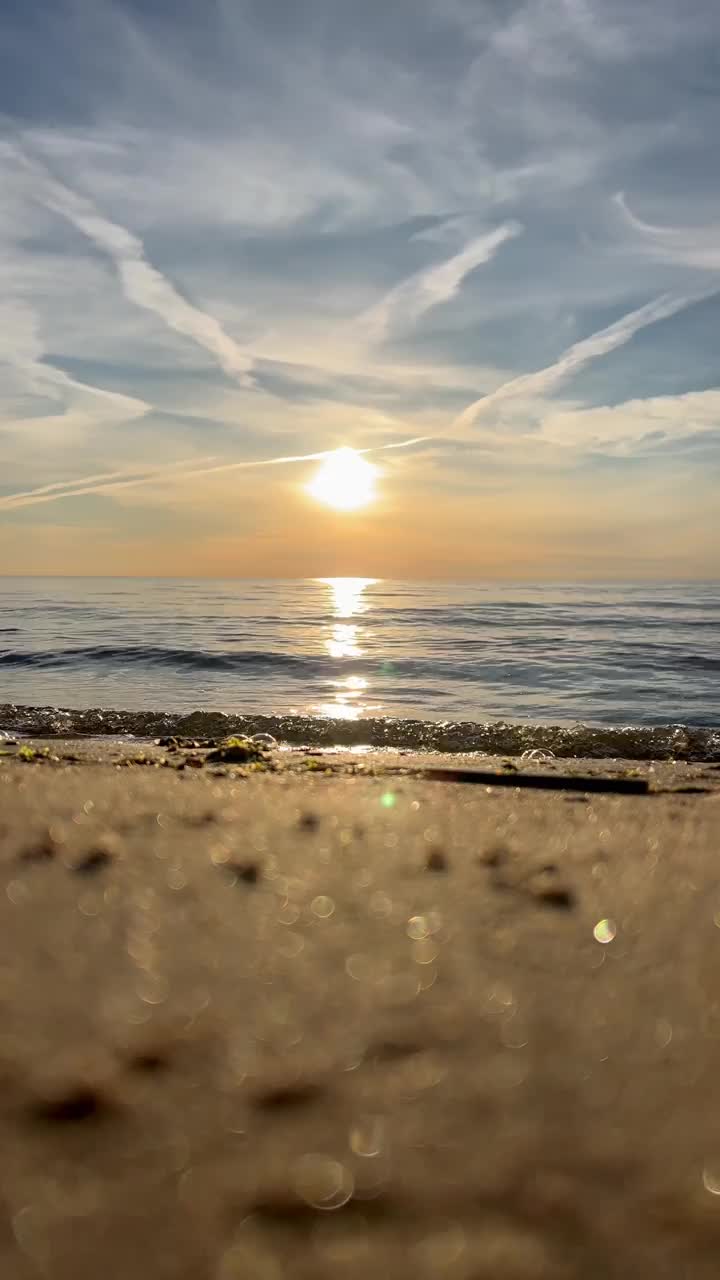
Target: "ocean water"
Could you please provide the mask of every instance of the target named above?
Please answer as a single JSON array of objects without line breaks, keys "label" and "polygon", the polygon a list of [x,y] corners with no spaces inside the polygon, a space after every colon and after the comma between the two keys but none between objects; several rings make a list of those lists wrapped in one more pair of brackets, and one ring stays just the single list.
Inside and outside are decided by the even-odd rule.
[{"label": "ocean water", "polygon": [[26,732],[61,731],[151,734],[165,730],[215,733],[226,727],[263,728],[289,741],[361,743],[508,751],[533,744],[572,753],[715,758],[720,752],[720,583],[446,585],[348,578],[294,581],[0,578],[0,728]]}]

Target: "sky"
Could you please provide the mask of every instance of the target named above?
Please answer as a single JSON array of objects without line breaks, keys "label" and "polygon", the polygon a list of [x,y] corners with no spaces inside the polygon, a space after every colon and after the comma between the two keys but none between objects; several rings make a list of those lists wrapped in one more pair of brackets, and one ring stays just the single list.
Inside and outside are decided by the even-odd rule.
[{"label": "sky", "polygon": [[[363,0],[5,0],[0,69],[0,573],[252,576],[356,575],[447,578],[709,578],[720,576],[720,369],[717,352],[720,311],[720,10],[710,0]],[[377,500],[359,511],[335,513],[306,492],[323,451],[358,449],[378,468]]]}]

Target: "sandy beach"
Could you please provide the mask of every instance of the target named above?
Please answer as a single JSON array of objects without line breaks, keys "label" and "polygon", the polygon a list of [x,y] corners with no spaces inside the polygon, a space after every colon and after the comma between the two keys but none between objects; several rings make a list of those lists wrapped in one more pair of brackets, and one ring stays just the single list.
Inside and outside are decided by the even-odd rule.
[{"label": "sandy beach", "polygon": [[[0,996],[0,1274],[8,1280],[128,1280],[323,1280],[385,1275],[467,1280],[717,1276],[720,1235],[720,870],[717,863],[720,767],[708,764],[478,759],[347,752],[279,752],[257,761],[214,759],[207,745],[48,740],[5,745],[0,761],[0,837],[2,852]],[[553,788],[552,782],[577,775],[649,788],[646,795]],[[457,770],[496,771],[497,782],[472,783]],[[547,791],[522,785],[528,772],[550,778]]]}]

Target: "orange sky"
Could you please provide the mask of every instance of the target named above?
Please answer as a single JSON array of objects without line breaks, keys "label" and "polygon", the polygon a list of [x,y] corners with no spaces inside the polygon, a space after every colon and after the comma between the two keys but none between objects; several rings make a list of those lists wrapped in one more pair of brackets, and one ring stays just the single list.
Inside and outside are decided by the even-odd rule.
[{"label": "orange sky", "polygon": [[360,511],[338,513],[309,497],[305,489],[318,464],[259,472],[241,472],[121,490],[114,494],[24,508],[0,526],[0,564],[5,573],[152,576],[276,577],[350,575],[405,578],[480,579],[487,577],[534,578],[698,578],[715,576],[719,570],[712,485],[704,492],[675,475],[670,493],[664,498],[665,477],[648,475],[642,499],[628,480],[551,473],[494,474],[476,493],[475,482],[467,488],[440,469],[435,462],[397,455],[381,465],[376,500]]}]

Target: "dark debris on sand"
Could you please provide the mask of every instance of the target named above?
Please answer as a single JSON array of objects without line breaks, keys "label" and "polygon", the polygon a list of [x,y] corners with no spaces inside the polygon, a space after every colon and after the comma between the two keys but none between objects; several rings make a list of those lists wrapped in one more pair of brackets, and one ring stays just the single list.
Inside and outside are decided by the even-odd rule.
[{"label": "dark debris on sand", "polygon": [[35,1099],[28,1107],[28,1113],[31,1120],[52,1125],[69,1125],[91,1120],[101,1120],[110,1115],[115,1109],[114,1105],[104,1093],[95,1087],[87,1084],[79,1084],[53,1094]]},{"label": "dark debris on sand", "polygon": [[446,872],[449,868],[449,860],[446,853],[438,847],[429,850],[426,860],[426,870],[433,872]]},{"label": "dark debris on sand", "polygon": [[261,866],[257,861],[251,860],[242,860],[238,861],[230,861],[222,864],[224,870],[228,872],[237,880],[248,885],[256,885],[261,877]]},{"label": "dark debris on sand", "polygon": [[98,847],[91,850],[72,867],[74,874],[87,876],[93,875],[110,866],[113,861],[113,855],[107,850],[101,847]]}]

